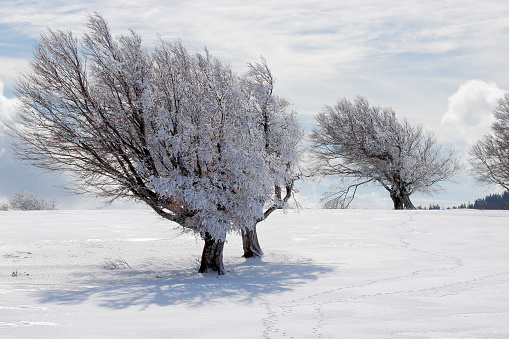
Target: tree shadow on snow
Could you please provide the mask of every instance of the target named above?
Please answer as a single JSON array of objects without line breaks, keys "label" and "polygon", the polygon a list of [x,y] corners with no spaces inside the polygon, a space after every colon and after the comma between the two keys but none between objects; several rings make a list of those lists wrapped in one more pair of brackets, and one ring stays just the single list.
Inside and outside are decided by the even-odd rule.
[{"label": "tree shadow on snow", "polygon": [[92,279],[84,279],[67,285],[63,284],[61,289],[42,291],[40,297],[41,303],[79,304],[89,299],[95,299],[101,306],[116,309],[121,309],[133,306],[145,308],[151,305],[165,306],[182,304],[180,305],[199,306],[218,302],[227,298],[230,302],[247,303],[266,295],[275,294],[293,290],[299,286],[315,280],[321,275],[332,272],[334,268],[315,264],[310,261],[294,262],[265,262],[261,259],[248,259],[236,265],[229,265],[229,273],[221,277],[214,274],[199,274],[191,271],[173,270],[146,271],[130,270],[122,270],[106,271],[105,277]]}]

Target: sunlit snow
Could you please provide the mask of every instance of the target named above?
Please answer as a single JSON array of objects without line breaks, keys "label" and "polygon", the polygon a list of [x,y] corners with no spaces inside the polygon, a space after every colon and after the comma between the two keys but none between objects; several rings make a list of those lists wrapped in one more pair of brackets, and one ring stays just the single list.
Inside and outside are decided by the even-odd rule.
[{"label": "sunlit snow", "polygon": [[[224,254],[225,267],[230,271],[226,276],[196,274],[202,242],[147,210],[130,211],[82,211],[0,212],[0,337],[5,338],[391,338],[508,338],[509,332],[509,212],[461,210],[435,211],[327,210],[307,210],[274,214],[257,228],[265,256],[261,259],[243,259],[240,235],[229,235]],[[127,263],[131,268],[113,265],[116,261]]]}]

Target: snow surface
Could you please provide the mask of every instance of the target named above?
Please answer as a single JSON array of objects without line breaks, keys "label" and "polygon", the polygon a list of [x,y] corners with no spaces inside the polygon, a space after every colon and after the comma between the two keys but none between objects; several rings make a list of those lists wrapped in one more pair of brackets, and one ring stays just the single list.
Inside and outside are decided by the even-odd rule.
[{"label": "snow surface", "polygon": [[[184,234],[172,224],[145,210],[125,211],[68,211],[0,212],[0,338],[326,338],[508,338],[509,334],[509,212],[460,210],[440,211],[312,210],[273,214],[266,222],[259,224],[259,238],[266,255],[261,259],[243,259],[240,236],[230,235],[225,248],[224,263],[230,274],[223,276],[196,273],[202,242],[190,234]],[[132,268],[110,268],[119,260]]]}]

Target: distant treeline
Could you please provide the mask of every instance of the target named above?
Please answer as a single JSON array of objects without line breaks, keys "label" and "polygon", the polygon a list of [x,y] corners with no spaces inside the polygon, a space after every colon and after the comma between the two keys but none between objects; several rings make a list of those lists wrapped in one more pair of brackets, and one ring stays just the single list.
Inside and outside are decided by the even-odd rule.
[{"label": "distant treeline", "polygon": [[483,198],[478,199],[473,203],[463,204],[457,207],[459,208],[477,209],[496,210],[509,210],[509,191],[506,191],[501,194],[492,194]]},{"label": "distant treeline", "polygon": [[[421,206],[422,205],[416,207],[416,209],[423,210],[436,210],[445,209],[438,204],[430,204],[429,207],[423,206],[425,207]],[[453,208],[456,209],[456,207]],[[450,209],[449,207],[448,209]]]},{"label": "distant treeline", "polygon": [[[509,210],[509,191],[506,191],[501,194],[492,194],[483,198],[479,198],[473,203],[464,203],[458,206],[453,207],[452,209],[475,209],[498,210]],[[444,208],[437,204],[430,204],[429,207],[418,206],[417,209],[432,210],[439,210]],[[445,209],[451,209],[449,206]]]}]

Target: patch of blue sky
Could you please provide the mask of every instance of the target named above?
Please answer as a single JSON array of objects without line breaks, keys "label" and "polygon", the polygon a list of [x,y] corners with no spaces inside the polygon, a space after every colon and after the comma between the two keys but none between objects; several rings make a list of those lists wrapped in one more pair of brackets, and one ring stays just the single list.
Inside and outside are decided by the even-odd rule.
[{"label": "patch of blue sky", "polygon": [[12,98],[14,95],[12,91],[12,78],[15,74],[19,66],[32,56],[33,48],[35,44],[35,39],[25,36],[21,31],[17,30],[10,26],[6,25],[0,25],[0,79],[4,86],[3,91],[3,95],[8,98]]},{"label": "patch of blue sky", "polygon": [[0,55],[4,57],[15,58],[27,58],[31,56],[33,47],[35,43],[34,39],[25,35],[21,31],[10,25],[4,25],[0,24]]}]

